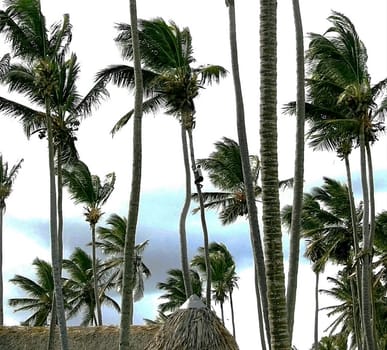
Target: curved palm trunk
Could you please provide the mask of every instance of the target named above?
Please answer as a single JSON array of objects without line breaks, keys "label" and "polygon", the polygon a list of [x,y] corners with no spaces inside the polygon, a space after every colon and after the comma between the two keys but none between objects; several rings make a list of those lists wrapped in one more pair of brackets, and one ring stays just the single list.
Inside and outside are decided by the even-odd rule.
[{"label": "curved palm trunk", "polygon": [[4,322],[3,299],[4,299],[3,294],[3,219],[4,207],[0,205],[0,326],[3,326]]},{"label": "curved palm trunk", "polygon": [[364,208],[363,211],[363,223],[362,228],[363,242],[362,265],[362,314],[364,331],[365,343],[367,347],[367,350],[375,350],[375,340],[373,332],[374,328],[372,318],[372,291],[371,276],[370,272],[371,268],[371,253],[372,249],[371,242],[371,237],[369,225],[370,208],[369,191],[367,176],[365,146],[364,122],[362,122],[359,138],[360,150],[360,156],[361,178]]},{"label": "curved palm trunk", "polygon": [[182,270],[183,277],[186,296],[187,298],[193,294],[191,281],[190,276],[188,258],[187,240],[186,229],[186,221],[190,205],[191,199],[191,181],[187,140],[186,130],[182,122],[181,124],[181,130],[182,144],[184,164],[185,170],[186,182],[185,187],[186,185],[185,199],[181,213],[179,225],[180,241],[181,258]]},{"label": "curved palm trunk", "polygon": [[47,134],[48,138],[49,177],[50,187],[50,224],[51,246],[51,255],[53,270],[54,287],[56,298],[56,311],[59,323],[61,343],[62,350],[68,350],[68,343],[66,323],[64,308],[64,301],[62,289],[61,270],[58,247],[57,214],[57,204],[56,193],[55,174],[54,157],[53,136],[49,104],[46,101]]},{"label": "curved palm trunk", "polygon": [[[244,108],[242,92],[239,72],[238,53],[237,49],[236,28],[235,11],[234,0],[229,0],[225,2],[229,8],[230,43],[231,51],[232,67],[236,105],[237,126],[238,138],[240,149],[244,181],[246,189],[246,196],[249,215],[248,215],[250,230],[250,235],[254,259],[255,277],[257,279],[256,288],[256,295],[258,315],[263,309],[263,318],[265,321],[266,337],[261,332],[261,340],[267,338],[270,345],[270,336],[267,293],[267,287],[265,277],[265,270],[264,257],[261,240],[259,227],[257,210],[250,165],[245,123]],[[260,331],[264,328],[260,326]],[[262,319],[259,314],[260,322]]]},{"label": "curved palm trunk", "polygon": [[210,260],[209,249],[209,238],[207,226],[206,219],[205,215],[204,202],[201,189],[202,186],[196,177],[197,171],[196,166],[196,162],[194,154],[194,150],[192,129],[188,127],[187,131],[189,138],[190,151],[191,159],[191,167],[195,177],[195,182],[199,200],[200,212],[201,222],[203,233],[204,255],[207,282],[206,287],[206,304],[208,308],[211,308],[211,285],[212,281],[211,272]]},{"label": "curved palm trunk", "polygon": [[130,9],[131,31],[133,48],[134,66],[135,90],[134,112],[133,145],[132,178],[130,200],[128,214],[128,221],[125,238],[124,255],[123,289],[122,294],[119,345],[120,350],[130,350],[130,327],[133,317],[134,262],[135,250],[135,240],[138,217],[140,198],[142,167],[142,111],[143,89],[139,43],[137,27],[137,11],[136,0],[130,0]]},{"label": "curved palm trunk", "polygon": [[277,10],[277,3],[273,0],[261,0],[260,13],[260,73],[261,78],[260,89],[260,134],[262,174],[262,203],[263,211],[262,216],[263,220],[267,289],[271,338],[271,349],[290,349],[290,344],[285,292],[285,281],[283,261],[282,239],[278,182],[277,127]]},{"label": "curved palm trunk", "polygon": [[304,135],[305,113],[305,80],[304,57],[303,30],[299,2],[298,0],[293,0],[293,7],[296,37],[297,69],[297,92],[296,113],[297,117],[296,136],[295,162],[294,169],[293,206],[292,213],[290,235],[289,260],[289,266],[287,286],[287,307],[290,344],[292,341],[293,330],[296,301],[300,247],[301,216],[303,199],[304,155]]},{"label": "curved palm trunk", "polygon": [[97,315],[97,324],[98,326],[102,326],[102,313],[101,309],[99,293],[98,286],[98,273],[97,268],[96,247],[96,237],[95,230],[96,232],[95,224],[91,224],[93,225],[90,225],[91,229],[92,239],[92,260],[93,280],[94,280],[93,284],[95,303]]},{"label": "curved palm trunk", "polygon": [[[357,224],[355,203],[354,198],[352,184],[352,179],[348,154],[344,154],[344,158],[347,178],[348,194],[350,206],[353,240],[354,254],[355,258],[356,284],[351,278],[351,289],[353,304],[353,311],[354,329],[357,348],[360,350],[364,349],[363,348],[361,332],[361,324],[362,320],[361,313],[362,312],[361,301],[360,294],[361,296],[361,269],[357,258],[359,255],[359,246],[357,228]],[[360,302],[359,303],[359,307],[356,307],[356,301]],[[360,310],[360,317],[358,311],[356,310]]]}]

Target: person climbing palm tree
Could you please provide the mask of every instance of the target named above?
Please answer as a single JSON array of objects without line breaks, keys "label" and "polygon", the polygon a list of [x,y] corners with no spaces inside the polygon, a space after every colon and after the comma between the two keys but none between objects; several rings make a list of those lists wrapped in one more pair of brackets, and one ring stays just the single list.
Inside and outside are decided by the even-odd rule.
[{"label": "person climbing palm tree", "polygon": [[[196,67],[192,65],[195,61],[193,55],[192,38],[188,28],[180,29],[174,22],[166,23],[161,17],[153,20],[138,20],[138,30],[141,59],[143,66],[142,70],[144,93],[145,98],[142,107],[144,113],[154,112],[163,108],[167,114],[174,116],[180,122],[184,164],[186,177],[186,194],[179,225],[182,268],[188,296],[192,294],[192,289],[190,285],[188,256],[185,224],[191,198],[191,172],[196,169],[192,152],[192,131],[196,123],[194,99],[198,96],[200,89],[206,85],[216,82],[226,75],[226,71],[223,67],[215,65],[203,65]],[[134,68],[127,65],[113,65],[97,73],[97,83],[103,82],[107,83],[112,82],[118,86],[134,88]],[[115,38],[121,49],[122,55],[125,59],[133,59],[133,49],[131,37],[131,26],[127,24],[119,24],[117,28],[120,34]],[[113,134],[123,127],[132,116],[134,111],[130,110],[115,125],[112,131]],[[187,134],[190,140],[191,147],[188,146]],[[191,148],[191,162],[189,155],[189,148]]]}]

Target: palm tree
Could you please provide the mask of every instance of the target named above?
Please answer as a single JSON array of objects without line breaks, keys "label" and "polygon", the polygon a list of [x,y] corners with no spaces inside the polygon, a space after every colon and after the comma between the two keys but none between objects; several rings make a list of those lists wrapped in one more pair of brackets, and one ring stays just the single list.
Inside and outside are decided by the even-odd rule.
[{"label": "palm tree", "polygon": [[[108,258],[101,264],[101,271],[108,271],[112,274],[111,279],[115,285],[117,290],[122,293],[124,260],[125,235],[127,228],[127,219],[116,214],[111,214],[105,223],[110,227],[97,227],[97,231],[98,241],[95,243]],[[133,302],[140,300],[143,296],[144,290],[144,277],[149,278],[151,275],[150,269],[144,264],[142,257],[143,253],[149,242],[148,240],[147,240],[134,246],[134,256],[132,260],[133,268],[133,278],[134,282],[133,289]],[[131,318],[133,321],[133,309]]]},{"label": "palm tree", "polygon": [[352,22],[345,15],[334,12],[328,19],[333,24],[324,35],[311,34],[311,40],[308,52],[308,60],[310,65],[311,77],[308,83],[313,102],[316,106],[321,106],[329,111],[332,106],[338,106],[333,111],[339,109],[340,115],[325,114],[325,124],[329,122],[339,131],[351,141],[354,146],[358,146],[360,151],[361,181],[362,185],[364,209],[362,232],[363,239],[362,264],[361,288],[362,292],[362,315],[365,341],[368,348],[375,348],[375,338],[373,331],[372,300],[371,271],[372,251],[375,223],[375,212],[372,165],[370,146],[377,138],[376,134],[382,126],[378,120],[386,109],[387,105],[385,98],[379,106],[376,101],[381,94],[386,91],[387,78],[372,86],[367,68],[367,54],[365,46],[360,39]]},{"label": "palm tree", "polygon": [[[266,275],[263,252],[260,234],[260,230],[257,215],[257,209],[255,201],[255,194],[253,185],[254,177],[250,168],[249,154],[245,121],[244,105],[239,70],[238,52],[236,30],[236,21],[234,0],[226,0],[225,3],[229,10],[229,27],[230,45],[232,68],[234,87],[236,106],[236,115],[238,139],[241,149],[241,158],[244,180],[246,188],[246,195],[248,210],[250,214],[249,217],[250,233],[254,260],[256,283],[255,281],[256,290],[257,308],[260,321],[260,329],[263,329],[260,310],[264,310],[264,315],[266,330],[266,336],[270,345],[270,331],[269,327],[267,294]],[[265,338],[261,332],[261,345],[264,350],[266,349]]]},{"label": "palm tree", "polygon": [[271,337],[270,341],[272,350],[290,348],[290,341],[285,292],[285,281],[283,261],[281,224],[278,185],[277,125],[277,50],[276,46],[277,28],[277,22],[276,1],[266,0],[260,0],[260,7],[260,126],[260,142],[262,182],[262,214],[264,237],[268,306]]},{"label": "palm tree", "polygon": [[[142,20],[138,21],[140,52],[141,56],[144,94],[146,98],[142,105],[144,113],[153,112],[161,108],[165,108],[166,113],[175,116],[181,124],[181,131],[184,165],[186,173],[186,194],[179,225],[182,268],[184,274],[188,296],[192,294],[190,284],[185,222],[189,209],[191,194],[191,182],[189,154],[187,142],[187,136],[195,125],[194,113],[195,115],[194,98],[198,95],[200,88],[217,81],[226,74],[225,68],[219,66],[211,65],[192,67],[194,61],[191,35],[188,28],[180,30],[176,24],[172,22],[168,24],[160,18],[152,20]],[[97,81],[106,83],[111,81],[117,85],[130,88],[134,88],[134,68],[126,65],[115,65],[107,68],[98,73]],[[118,29],[120,33],[116,39],[120,45],[125,57],[131,58],[133,52],[131,26],[126,24],[119,24]],[[132,109],[118,121],[113,129],[113,134],[126,124],[133,114]],[[192,169],[196,168],[195,164],[191,164]]]},{"label": "palm tree", "polygon": [[37,100],[44,101],[48,143],[48,149],[50,196],[50,218],[51,250],[56,298],[61,336],[62,349],[67,350],[68,346],[66,325],[61,284],[60,263],[58,250],[57,223],[57,202],[55,184],[54,153],[51,113],[51,98],[56,81],[56,62],[62,59],[67,50],[71,37],[71,28],[68,15],[63,15],[63,21],[51,27],[51,31],[47,30],[44,16],[41,11],[40,1],[9,0],[7,9],[0,11],[0,31],[5,34],[6,40],[11,42],[12,54],[28,65],[32,65],[35,75],[35,88],[36,94],[30,97]]},{"label": "palm tree", "polygon": [[286,292],[288,320],[290,343],[292,343],[294,318],[296,303],[296,295],[297,287],[300,246],[300,233],[304,176],[304,156],[305,110],[305,80],[304,45],[302,19],[301,14],[299,0],[293,0],[293,14],[295,26],[296,46],[297,82],[297,100],[296,105],[297,110],[296,141],[294,171],[294,177],[292,223],[290,235],[289,252],[289,266]]},{"label": "palm tree", "polygon": [[[236,287],[238,287],[237,281],[239,279],[236,274],[236,267],[235,262],[231,254],[225,245],[221,243],[211,242],[209,245],[209,251],[210,261],[212,280],[211,280],[213,295],[215,302],[220,304],[221,310],[221,318],[224,325],[224,312],[223,306],[225,301],[229,298],[230,304],[232,325],[233,331],[233,335],[235,338],[235,324],[233,302],[233,292]],[[201,273],[205,273],[206,269],[204,253],[204,247],[200,247],[198,250],[198,254],[193,257],[191,261],[191,265],[198,268]]]},{"label": "palm tree", "polygon": [[[157,288],[165,292],[165,293],[160,296],[160,300],[161,299],[167,300],[159,304],[158,309],[161,313],[173,312],[179,308],[188,298],[185,289],[185,284],[183,276],[182,270],[178,269],[172,269],[167,272],[168,277],[165,282],[160,282],[157,284]],[[191,282],[194,294],[202,298],[202,281],[198,272],[192,269],[191,268],[190,273]]]},{"label": "palm tree", "polygon": [[[77,204],[81,203],[85,205],[85,213],[86,221],[89,222],[92,239],[92,266],[94,276],[97,276],[96,251],[96,241],[95,237],[96,231],[96,226],[100,218],[103,214],[102,207],[106,202],[110,196],[114,188],[115,180],[115,173],[109,173],[105,178],[103,184],[97,175],[91,175],[91,174],[86,164],[81,161],[80,160],[67,169],[63,169],[63,177],[64,183],[68,188],[72,199]],[[102,315],[99,303],[97,279],[95,277],[94,282],[94,289],[96,304],[98,325],[102,325]]]},{"label": "palm tree", "polygon": [[136,288],[133,277],[134,273],[133,262],[135,246],[135,238],[137,225],[140,196],[141,181],[142,161],[142,121],[143,81],[141,67],[141,58],[138,31],[137,8],[136,0],[130,0],[130,15],[132,46],[132,56],[134,63],[134,85],[135,89],[134,108],[133,145],[132,178],[128,215],[128,223],[126,233],[124,253],[123,289],[122,294],[122,306],[119,347],[121,349],[129,349],[130,326],[133,318],[133,289]]},{"label": "palm tree", "polygon": [[[316,274],[316,284],[318,281],[318,275],[324,268],[325,264],[329,261],[338,264],[343,265],[347,271],[352,271],[357,264],[352,234],[353,230],[359,235],[360,222],[362,215],[362,207],[356,208],[356,216],[357,218],[354,229],[352,226],[351,204],[349,200],[347,186],[333,179],[324,178],[324,184],[320,187],[314,187],[310,193],[304,194],[304,202],[301,219],[301,234],[308,242],[306,254],[313,262],[313,269]],[[359,326],[359,308],[356,301],[352,304],[352,319],[354,323],[352,327],[355,331],[356,342],[359,344],[358,332]],[[289,228],[291,224],[291,206],[285,206],[282,210],[283,223]],[[358,301],[358,296],[356,278],[350,278],[351,296],[352,300]],[[317,336],[315,339],[315,348],[317,345]],[[316,295],[316,305],[318,301]]]},{"label": "palm tree", "polygon": [[97,325],[98,323],[95,313],[96,309],[96,304],[94,289],[95,281],[97,282],[98,290],[103,291],[99,294],[100,304],[104,303],[110,305],[119,312],[120,308],[117,302],[112,298],[106,295],[105,291],[113,287],[113,284],[105,273],[93,274],[93,262],[91,257],[85,251],[78,247],[76,247],[69,259],[63,259],[63,268],[67,271],[69,275],[64,284],[68,294],[68,308],[69,306],[68,319],[77,316],[81,311],[83,315],[81,323],[82,326],[93,325]]},{"label": "palm tree", "polygon": [[32,263],[36,271],[37,279],[36,281],[20,275],[15,275],[14,278],[10,279],[10,282],[16,285],[27,293],[27,297],[13,298],[8,300],[10,306],[14,307],[16,312],[22,311],[23,312],[33,312],[26,320],[22,322],[22,325],[35,326],[43,326],[47,325],[53,304],[54,287],[52,266],[47,262],[36,257]]},{"label": "palm tree", "polygon": [[[248,216],[248,210],[246,188],[243,173],[240,148],[237,142],[224,136],[221,141],[215,142],[215,150],[210,154],[208,158],[200,159],[197,162],[200,167],[207,172],[211,183],[219,190],[211,192],[203,192],[204,207],[210,209],[215,209],[219,210],[219,218],[222,224],[225,225],[233,223],[241,216]],[[261,195],[262,189],[259,183],[260,164],[258,156],[254,155],[249,155],[250,167],[253,180],[253,187],[256,201]],[[284,189],[292,185],[292,179],[287,179],[279,182],[280,188]],[[192,197],[195,201],[198,201],[198,197],[195,193]],[[194,208],[193,213],[197,212],[199,208]]]},{"label": "palm tree", "polygon": [[0,156],[0,326],[2,326],[4,321],[3,306],[3,275],[2,271],[3,261],[3,218],[6,207],[6,200],[11,193],[14,181],[21,166],[23,159],[9,169],[8,162],[4,162],[1,153]]}]

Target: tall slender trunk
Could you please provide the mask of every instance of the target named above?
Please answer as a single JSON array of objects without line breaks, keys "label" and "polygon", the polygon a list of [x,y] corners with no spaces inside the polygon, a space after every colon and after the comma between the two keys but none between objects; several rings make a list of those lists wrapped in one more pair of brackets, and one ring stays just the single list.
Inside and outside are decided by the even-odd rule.
[{"label": "tall slender trunk", "polygon": [[[358,261],[359,253],[359,245],[357,223],[356,210],[354,197],[353,193],[351,172],[350,168],[349,155],[345,153],[344,158],[346,171],[348,192],[351,216],[351,220],[353,239],[354,254],[355,260],[355,279],[356,283],[355,284],[351,278],[351,290],[353,298],[353,313],[354,327],[355,337],[356,343],[358,350],[362,350],[363,346],[361,330],[362,316],[361,297],[361,269],[360,265]],[[356,300],[360,304],[356,308]]]},{"label": "tall slender trunk", "polygon": [[236,24],[234,0],[228,0],[226,3],[229,9],[230,46],[235,97],[236,103],[236,114],[238,141],[240,147],[241,159],[247,201],[251,243],[253,252],[255,276],[258,280],[255,284],[256,288],[256,300],[258,313],[262,310],[264,315],[266,336],[260,335],[263,339],[267,338],[270,345],[270,336],[267,293],[267,288],[265,276],[265,270],[264,257],[260,233],[256,203],[249,158],[249,154],[246,130],[243,98],[239,71],[238,54],[236,32]]},{"label": "tall slender trunk", "polygon": [[[266,350],[266,343],[264,326],[265,324],[263,319],[263,315],[262,304],[260,301],[257,306],[258,314],[259,326],[260,338],[261,346],[261,350]],[[254,279],[256,291],[258,294],[258,299],[261,300],[263,299],[259,296],[260,291],[258,283],[258,278],[257,276],[258,272],[256,268],[254,270],[255,277]],[[269,341],[268,347],[270,348],[270,343]],[[266,324],[269,325],[268,321]],[[270,334],[270,333],[271,332],[267,333]]]},{"label": "tall slender trunk", "polygon": [[192,285],[190,275],[188,257],[187,239],[186,228],[186,221],[191,201],[191,178],[190,171],[188,150],[187,141],[186,129],[181,122],[181,128],[182,146],[186,180],[185,187],[185,199],[181,213],[180,217],[179,226],[180,247],[182,271],[183,277],[186,296],[188,298],[193,294]]},{"label": "tall slender trunk", "polygon": [[315,307],[314,326],[314,346],[313,350],[318,350],[319,348],[319,333],[318,331],[319,323],[319,276],[320,274],[318,270],[315,273]]},{"label": "tall slender trunk", "polygon": [[0,205],[0,326],[3,326],[4,322],[4,311],[3,298],[4,300],[3,293],[3,222],[4,206]]},{"label": "tall slender trunk", "polygon": [[265,252],[265,261],[271,337],[271,349],[290,349],[290,344],[285,291],[285,280],[283,260],[282,238],[278,182],[277,123],[277,2],[273,0],[260,0],[260,15],[260,101],[260,128],[262,195],[263,221]]},{"label": "tall slender trunk", "polygon": [[130,17],[132,41],[134,66],[135,89],[134,112],[133,143],[132,178],[131,189],[128,213],[128,222],[125,235],[124,258],[123,286],[121,306],[121,318],[120,323],[119,346],[120,350],[130,350],[130,326],[132,322],[133,316],[134,263],[135,251],[135,244],[140,198],[142,167],[142,123],[143,83],[141,65],[141,58],[137,26],[137,7],[136,0],[130,0]]},{"label": "tall slender trunk", "polygon": [[204,255],[205,266],[206,270],[206,304],[208,308],[211,308],[211,285],[212,281],[210,260],[209,247],[209,237],[206,220],[205,213],[204,202],[201,189],[202,186],[200,182],[199,175],[198,171],[196,167],[196,161],[194,153],[194,149],[192,129],[188,127],[187,131],[189,139],[190,152],[191,160],[191,167],[194,175],[195,183],[199,200],[200,213],[202,229],[203,233]]},{"label": "tall slender trunk", "polygon": [[229,293],[230,307],[231,316],[232,328],[232,333],[235,340],[236,340],[236,336],[235,321],[234,307],[233,298],[233,293],[231,289]]},{"label": "tall slender trunk", "polygon": [[[57,150],[57,190],[58,196],[57,200],[58,220],[58,252],[60,271],[61,276],[62,274],[63,248],[63,184],[62,173],[61,150],[61,146],[59,143]],[[55,346],[55,333],[56,325],[57,321],[55,303],[55,292],[53,298],[53,303],[51,313],[51,317],[49,331],[49,336],[47,344],[47,350],[53,350]]]},{"label": "tall slender trunk", "polygon": [[360,130],[359,140],[360,156],[361,177],[363,200],[363,223],[362,228],[363,242],[362,265],[362,313],[365,342],[368,350],[375,350],[375,343],[373,331],[374,327],[372,317],[372,289],[370,272],[371,260],[371,253],[372,249],[371,242],[371,237],[369,225],[370,208],[369,191],[367,175],[365,137],[364,122],[362,122]]},{"label": "tall slender trunk", "polygon": [[287,306],[289,333],[290,342],[292,343],[293,328],[296,303],[297,287],[300,247],[301,216],[303,200],[304,164],[304,146],[305,102],[305,78],[303,34],[302,19],[298,0],[293,0],[293,6],[296,40],[297,84],[296,113],[297,118],[296,129],[296,142],[294,172],[293,205],[290,234],[289,259],[289,266],[287,286]]},{"label": "tall slender trunk", "polygon": [[53,137],[52,126],[49,103],[46,101],[47,134],[48,142],[49,173],[50,193],[50,224],[51,246],[51,255],[53,270],[53,274],[57,314],[59,325],[62,350],[68,350],[68,343],[66,321],[64,309],[64,301],[62,289],[61,270],[59,255],[58,246],[57,205],[55,177],[54,154]]},{"label": "tall slender trunk", "polygon": [[92,259],[93,281],[93,285],[95,302],[97,315],[97,324],[98,326],[102,326],[102,314],[100,300],[99,289],[98,282],[99,282],[98,278],[96,250],[96,228],[94,223],[90,225],[92,237]]}]

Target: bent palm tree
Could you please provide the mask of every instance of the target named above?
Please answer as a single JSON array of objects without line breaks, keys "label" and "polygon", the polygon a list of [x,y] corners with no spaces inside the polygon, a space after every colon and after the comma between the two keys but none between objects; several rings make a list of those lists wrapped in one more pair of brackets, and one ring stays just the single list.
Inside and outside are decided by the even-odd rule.
[{"label": "bent palm tree", "polygon": [[3,261],[3,218],[6,206],[6,200],[11,193],[13,184],[16,176],[21,166],[23,159],[9,169],[8,163],[3,161],[2,155],[0,153],[0,326],[2,326],[4,321],[3,304],[3,275],[2,271]]},{"label": "bent palm tree", "polygon": [[[114,188],[115,180],[115,174],[113,173],[107,174],[103,183],[97,175],[91,175],[90,171],[85,163],[78,161],[71,166],[71,168],[63,169],[63,176],[64,184],[68,187],[71,197],[75,202],[77,204],[84,204],[86,221],[89,222],[92,239],[92,262],[93,274],[97,277],[96,252],[96,241],[95,237],[96,229],[96,225],[103,214],[101,209],[110,196]],[[102,315],[99,303],[97,278],[95,277],[94,280],[94,289],[97,312],[98,325],[102,325]]]},{"label": "bent palm tree", "polygon": [[[186,174],[186,194],[179,225],[182,268],[188,295],[193,294],[190,285],[185,223],[189,208],[191,193],[191,182],[189,152],[187,142],[187,132],[190,138],[190,134],[195,124],[194,113],[195,115],[194,98],[198,95],[200,88],[214,81],[218,82],[221,77],[225,75],[226,71],[223,67],[212,65],[192,67],[194,61],[191,35],[188,28],[180,30],[176,24],[172,22],[168,24],[160,18],[152,20],[139,20],[138,25],[138,31],[141,60],[143,64],[142,75],[145,100],[142,105],[143,113],[154,112],[161,108],[165,109],[166,113],[175,116],[181,124],[181,131],[184,163]],[[115,65],[107,68],[98,73],[97,82],[111,82],[119,86],[130,88],[134,88],[134,68],[126,65]],[[118,29],[120,33],[116,39],[120,46],[124,57],[129,59],[133,57],[133,51],[131,25],[119,24]],[[118,121],[111,132],[115,133],[124,126],[135,112],[131,110]],[[192,169],[196,168],[196,164],[191,164]]]},{"label": "bent palm tree", "polygon": [[[255,276],[255,285],[257,304],[258,315],[260,323],[261,343],[262,349],[266,350],[266,343],[265,338],[267,338],[270,346],[270,334],[268,313],[267,290],[266,275],[262,245],[259,225],[257,217],[257,210],[253,185],[253,176],[250,169],[249,154],[245,121],[244,103],[242,92],[242,88],[239,71],[238,49],[236,31],[237,33],[236,24],[235,5],[234,0],[226,0],[225,3],[229,10],[229,29],[230,45],[232,68],[236,108],[236,116],[238,139],[241,149],[241,158],[243,174],[245,180],[247,205],[249,209],[249,216],[250,234],[254,260]],[[263,331],[264,327],[261,315],[263,309],[266,337],[264,336]]]}]

